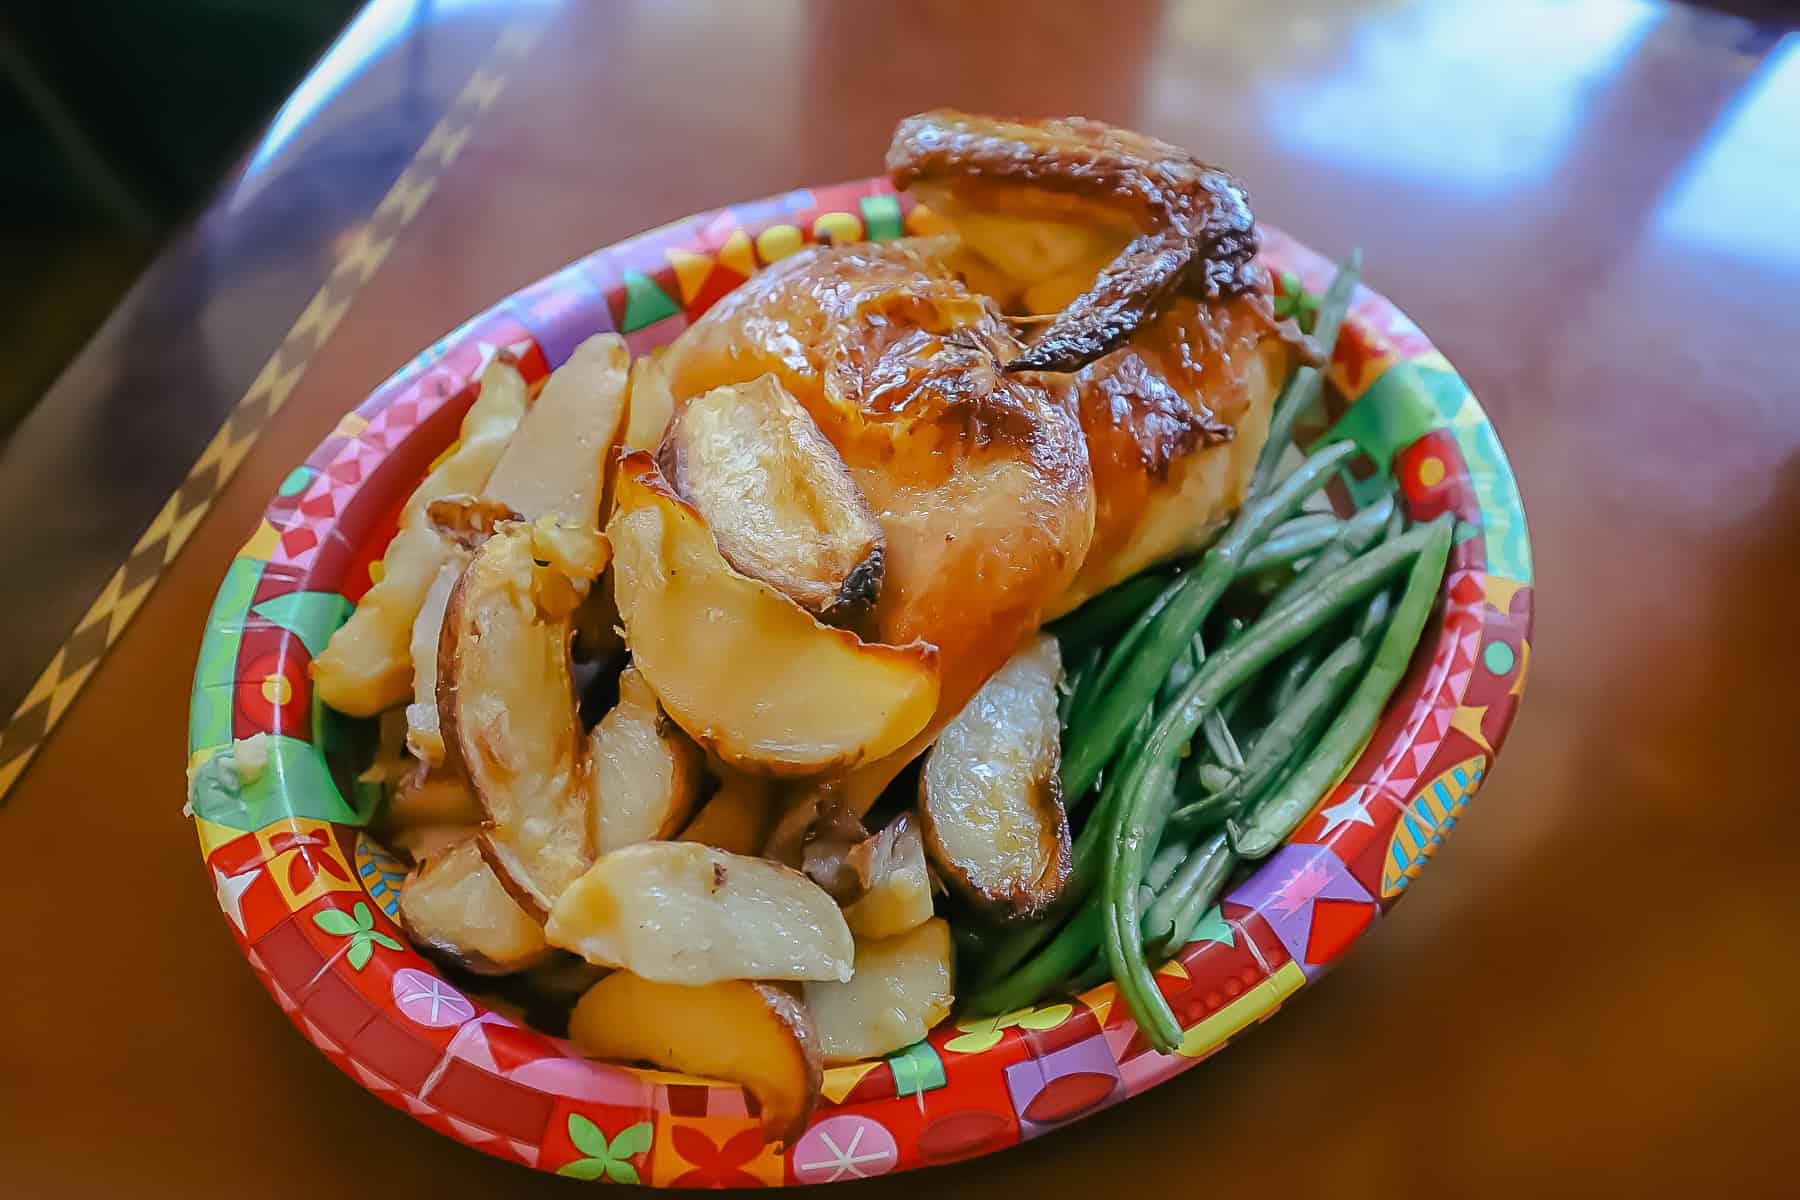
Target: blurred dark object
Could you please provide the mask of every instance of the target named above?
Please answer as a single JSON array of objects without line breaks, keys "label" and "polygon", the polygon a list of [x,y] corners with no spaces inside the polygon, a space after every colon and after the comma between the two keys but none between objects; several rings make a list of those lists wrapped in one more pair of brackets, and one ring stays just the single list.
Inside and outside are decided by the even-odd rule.
[{"label": "blurred dark object", "polygon": [[0,21],[0,182],[6,191],[5,220],[0,226],[0,363],[0,439],[10,432],[104,319],[171,228],[193,212],[359,5],[355,0],[72,0],[7,6]]},{"label": "blurred dark object", "polygon": [[1800,0],[1686,0],[1693,6],[1750,19],[1768,26],[1793,28],[1800,27]]}]

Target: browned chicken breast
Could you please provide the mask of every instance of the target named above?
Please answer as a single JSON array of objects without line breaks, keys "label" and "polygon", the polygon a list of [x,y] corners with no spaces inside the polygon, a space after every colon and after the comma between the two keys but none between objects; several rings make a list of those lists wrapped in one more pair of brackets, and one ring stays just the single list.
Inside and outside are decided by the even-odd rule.
[{"label": "browned chicken breast", "polygon": [[1273,318],[1270,280],[1253,259],[1258,245],[1246,195],[1231,177],[1158,140],[1082,118],[1021,123],[940,110],[901,121],[887,158],[894,182],[913,190],[956,231],[945,251],[950,267],[1017,317],[1049,317],[1048,324],[1008,369],[1072,372],[1097,495],[1095,537],[1075,583],[1049,610],[1053,616],[1157,561],[1204,545],[1240,503],[1266,436],[1270,406],[1291,368],[1296,337]]}]

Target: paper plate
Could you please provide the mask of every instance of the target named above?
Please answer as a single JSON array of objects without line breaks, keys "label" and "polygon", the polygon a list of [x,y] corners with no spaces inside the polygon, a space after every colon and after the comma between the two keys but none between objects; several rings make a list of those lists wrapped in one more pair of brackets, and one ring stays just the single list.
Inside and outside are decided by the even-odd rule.
[{"label": "paper plate", "polygon": [[[784,1150],[764,1143],[751,1101],[739,1086],[594,1062],[447,980],[407,945],[393,917],[402,868],[363,835],[376,795],[355,780],[355,724],[321,707],[307,667],[370,584],[405,497],[454,438],[485,360],[509,348],[530,380],[559,365],[585,336],[616,329],[637,354],[666,343],[747,275],[815,240],[895,239],[915,221],[911,202],[879,180],[791,193],[686,219],[591,255],[486,311],[420,354],[365,401],[286,480],[221,583],[196,670],[190,725],[190,795],[206,869],[247,960],[296,1027],[345,1072],[397,1109],[492,1155],[561,1174],[676,1187],[826,1183],[948,1162],[1003,1149],[1135,1095],[1217,1051],[1333,964],[1411,885],[1485,780],[1519,702],[1529,666],[1532,582],[1528,533],[1513,473],[1482,409],[1450,365],[1390,302],[1359,290],[1329,370],[1346,404],[1299,430],[1301,442],[1344,437],[1357,443],[1347,498],[1358,502],[1395,480],[1416,519],[1453,509],[1467,533],[1453,549],[1440,607],[1367,749],[1286,844],[1222,902],[1157,979],[1187,1033],[1176,1056],[1148,1050],[1108,983],[1078,998],[992,1019],[952,1021],[901,1054],[826,1071],[823,1098],[807,1132]],[[1283,308],[1329,282],[1328,262],[1265,226],[1265,258],[1281,282]],[[218,753],[255,734],[268,734],[269,764],[246,784]]]}]

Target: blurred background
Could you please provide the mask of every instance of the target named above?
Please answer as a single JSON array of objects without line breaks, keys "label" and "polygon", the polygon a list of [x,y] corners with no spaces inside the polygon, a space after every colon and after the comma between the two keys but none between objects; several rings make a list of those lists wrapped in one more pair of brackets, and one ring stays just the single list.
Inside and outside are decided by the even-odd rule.
[{"label": "blurred background", "polygon": [[[0,174],[4,189],[0,289],[0,442],[4,440],[126,292],[161,244],[205,203],[315,61],[364,6],[356,0],[29,0],[0,8]],[[1720,0],[1699,6],[1784,25],[1800,18],[1798,0]],[[415,20],[430,20],[433,0],[416,0]]]},{"label": "blurred background", "polygon": [[0,438],[7,434],[91,335],[169,234],[196,210],[360,6],[358,0],[29,0],[0,6],[0,182],[5,191],[0,226],[0,362]]}]

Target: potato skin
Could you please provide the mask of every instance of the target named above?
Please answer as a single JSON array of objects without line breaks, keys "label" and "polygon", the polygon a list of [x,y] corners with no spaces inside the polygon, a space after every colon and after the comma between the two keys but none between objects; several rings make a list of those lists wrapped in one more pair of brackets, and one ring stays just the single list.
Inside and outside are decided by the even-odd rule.
[{"label": "potato skin", "polygon": [[977,693],[941,733],[920,775],[919,809],[926,852],[947,884],[978,912],[1000,921],[1029,919],[1044,913],[1061,896],[1071,869],[1071,844],[1058,778],[1060,739],[1056,687],[1062,671],[1056,639],[1042,634],[1013,656]]}]

